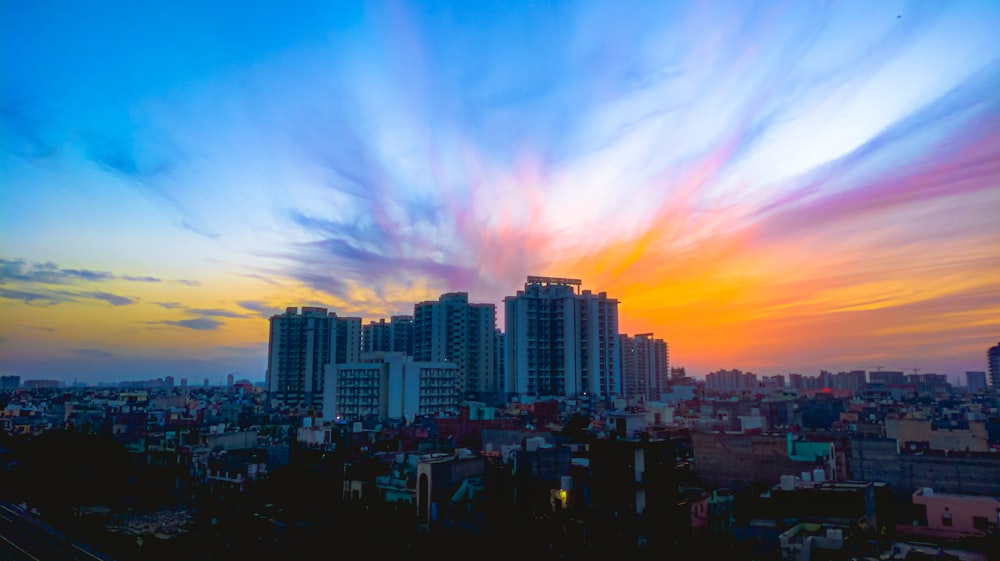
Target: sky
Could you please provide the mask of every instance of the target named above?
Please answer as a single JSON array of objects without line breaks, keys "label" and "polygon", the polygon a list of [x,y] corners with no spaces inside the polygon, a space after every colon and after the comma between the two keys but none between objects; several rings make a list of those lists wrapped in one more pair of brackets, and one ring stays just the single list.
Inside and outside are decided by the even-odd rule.
[{"label": "sky", "polygon": [[0,373],[89,383],[162,377],[264,380],[269,316],[291,306],[315,305],[367,321],[412,312],[414,303],[457,291],[498,307],[498,326],[503,330],[502,301],[533,275],[580,278],[584,288],[618,298],[621,332],[652,332],[669,343],[670,363],[698,376],[726,367],[767,375],[860,369],[944,373],[963,383],[965,370],[986,370],[986,350],[1000,341],[1000,33],[1000,2],[797,1],[367,2],[0,2]]}]

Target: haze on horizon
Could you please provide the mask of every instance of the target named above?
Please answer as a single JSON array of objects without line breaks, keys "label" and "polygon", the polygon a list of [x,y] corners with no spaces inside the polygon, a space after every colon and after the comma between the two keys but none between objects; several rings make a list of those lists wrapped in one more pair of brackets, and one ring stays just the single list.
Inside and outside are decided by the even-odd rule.
[{"label": "haze on horizon", "polygon": [[216,2],[2,2],[0,70],[0,373],[90,382],[163,377],[222,380],[228,372],[258,381],[266,369],[267,317],[289,306],[318,305],[367,320],[412,312],[412,304],[453,291],[469,292],[471,301],[501,303],[533,274],[580,278],[585,288],[619,298],[622,332],[653,332],[670,345],[671,363],[699,376],[724,367],[765,374],[877,369],[947,373],[986,369],[986,349],[1000,341],[1000,22],[1000,2],[972,2],[298,2],[287,5]]}]

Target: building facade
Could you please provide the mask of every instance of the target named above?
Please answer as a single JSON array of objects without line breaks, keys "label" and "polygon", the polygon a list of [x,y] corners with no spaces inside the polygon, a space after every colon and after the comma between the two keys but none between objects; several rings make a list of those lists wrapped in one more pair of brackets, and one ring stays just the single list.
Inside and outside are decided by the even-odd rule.
[{"label": "building facade", "polygon": [[966,371],[966,386],[968,390],[973,392],[978,391],[984,391],[988,388],[987,380],[987,376],[986,372],[980,371]]},{"label": "building facade", "polygon": [[661,339],[654,338],[653,333],[644,333],[631,336],[622,333],[619,337],[619,346],[623,397],[629,400],[648,401],[657,401],[661,399],[661,394],[667,391],[669,379],[669,360],[667,343]]},{"label": "building facade", "polygon": [[405,315],[393,315],[388,322],[383,317],[377,321],[373,320],[362,326],[361,347],[361,352],[401,352],[407,355],[413,356],[413,316]]},{"label": "building facade", "polygon": [[541,397],[549,396],[564,397],[591,395],[607,400],[621,394],[621,372],[618,330],[618,301],[605,293],[593,294],[590,290],[578,291],[581,281],[577,279],[529,276],[523,290],[505,298],[506,376],[506,390],[509,395]]},{"label": "building facade", "polygon": [[995,390],[1000,390],[1000,342],[997,345],[990,348],[987,353],[989,380],[991,388]]},{"label": "building facade", "polygon": [[492,304],[470,303],[466,292],[445,293],[436,301],[425,301],[415,305],[413,325],[413,358],[419,362],[445,362],[457,365],[459,372],[457,390],[462,399],[473,399],[493,403],[498,395],[499,377],[495,354],[496,338],[496,306]]},{"label": "building facade", "polygon": [[361,335],[361,319],[354,317],[339,317],[325,308],[315,307],[288,307],[285,313],[271,316],[270,323],[268,361],[266,384],[270,398],[284,405],[295,405],[310,406],[318,402],[322,395],[324,382],[324,370],[327,365],[357,361],[360,355]]},{"label": "building facade", "polygon": [[360,362],[328,365],[325,372],[326,380],[323,396],[323,421],[338,419],[352,421],[371,419],[383,422],[389,419],[406,419],[412,422],[416,416],[455,412],[458,408],[459,400],[456,381],[459,375],[458,365],[453,363],[418,362],[400,352],[375,352],[364,354]]}]

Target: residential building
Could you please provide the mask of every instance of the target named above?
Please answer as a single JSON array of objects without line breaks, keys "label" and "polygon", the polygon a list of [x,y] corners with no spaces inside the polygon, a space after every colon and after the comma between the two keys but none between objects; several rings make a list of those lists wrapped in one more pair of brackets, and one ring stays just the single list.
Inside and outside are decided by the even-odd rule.
[{"label": "residential building", "polygon": [[508,394],[535,397],[574,397],[582,395],[592,395],[609,402],[612,397],[620,396],[622,391],[618,328],[618,301],[603,292],[595,294],[589,290],[579,291],[580,279],[529,276],[523,290],[505,298],[506,371],[506,389]]},{"label": "residential building", "polygon": [[361,343],[361,319],[354,317],[339,317],[325,308],[315,307],[288,307],[285,313],[272,316],[270,322],[268,361],[266,384],[271,399],[285,405],[312,405],[322,397],[324,379],[324,370],[327,365],[358,362]]},{"label": "residential building", "polygon": [[458,365],[457,389],[461,399],[471,399],[493,403],[497,398],[499,373],[496,367],[495,355],[496,335],[496,308],[495,304],[469,303],[468,292],[445,293],[436,301],[427,301],[416,304],[414,310],[413,339],[413,359],[420,362],[446,362]]},{"label": "residential building", "polygon": [[989,378],[991,388],[995,390],[1000,390],[1000,342],[996,346],[990,347],[987,353]]},{"label": "residential building", "polygon": [[914,534],[942,538],[984,538],[989,534],[1000,529],[1000,497],[944,493],[936,491],[928,486],[917,490],[912,496],[912,501],[917,513],[912,530]]},{"label": "residential building", "polygon": [[21,379],[20,376],[14,375],[8,376],[0,376],[0,391],[10,391],[18,389],[21,383]]},{"label": "residential building", "polygon": [[969,391],[973,392],[986,390],[988,386],[987,381],[987,374],[983,371],[966,371],[966,386]]},{"label": "residential building", "polygon": [[331,421],[338,418],[350,421],[372,419],[382,422],[391,419],[405,419],[412,422],[417,415],[431,415],[446,412],[457,412],[459,401],[456,380],[459,374],[459,367],[456,363],[415,361],[403,353],[388,352],[384,353],[365,353],[360,362],[327,365],[323,399],[323,421]]},{"label": "residential building", "polygon": [[391,351],[390,324],[383,318],[376,321],[372,321],[362,326],[361,347],[361,352],[382,352]]},{"label": "residential building", "polygon": [[632,336],[625,334],[619,335],[619,346],[623,397],[629,400],[650,401],[658,401],[668,389],[669,376],[668,347],[666,341],[652,337],[654,333],[645,333]]},{"label": "residential building", "polygon": [[377,321],[373,320],[362,326],[361,345],[361,352],[401,352],[413,356],[413,316],[405,315],[393,315],[388,322],[383,317]]}]

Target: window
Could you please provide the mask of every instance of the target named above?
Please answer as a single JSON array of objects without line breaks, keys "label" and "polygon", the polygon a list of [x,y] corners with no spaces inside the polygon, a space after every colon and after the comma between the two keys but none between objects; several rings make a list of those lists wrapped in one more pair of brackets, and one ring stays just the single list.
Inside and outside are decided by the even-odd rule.
[{"label": "window", "polygon": [[988,518],[981,516],[973,516],[973,525],[976,530],[982,532],[986,532],[988,529]]},{"label": "window", "polygon": [[952,525],[952,514],[949,512],[944,512],[942,515],[942,522],[943,526],[947,527],[951,527]]}]

